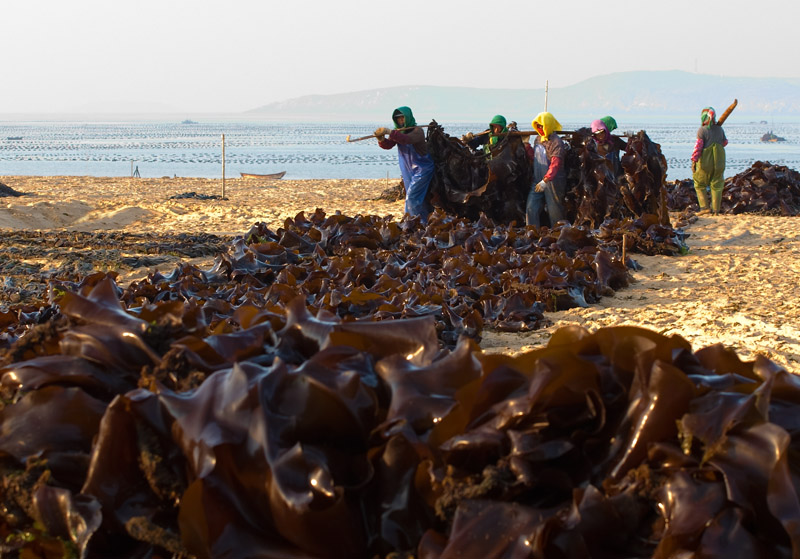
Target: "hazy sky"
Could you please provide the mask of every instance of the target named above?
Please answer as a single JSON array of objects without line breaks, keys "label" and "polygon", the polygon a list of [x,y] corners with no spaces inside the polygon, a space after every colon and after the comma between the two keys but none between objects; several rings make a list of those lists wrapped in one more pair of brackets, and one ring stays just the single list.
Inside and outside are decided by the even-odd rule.
[{"label": "hazy sky", "polygon": [[570,85],[595,75],[634,70],[678,70],[728,76],[771,77],[800,77],[799,3],[793,0],[672,0],[668,2],[573,0],[532,1],[412,0],[390,2],[382,0],[71,0],[16,0],[3,2],[1,113],[46,112],[160,105],[185,112],[237,112],[301,95],[337,93],[402,85],[447,85],[480,87],[543,88],[546,79],[552,88]]}]

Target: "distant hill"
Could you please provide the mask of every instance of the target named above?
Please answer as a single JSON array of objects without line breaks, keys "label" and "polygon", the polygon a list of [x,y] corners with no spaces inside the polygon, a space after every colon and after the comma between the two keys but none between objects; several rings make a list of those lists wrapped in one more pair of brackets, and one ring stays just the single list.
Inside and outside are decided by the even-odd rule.
[{"label": "distant hill", "polygon": [[[567,87],[550,89],[548,93],[548,109],[561,119],[597,117],[607,114],[626,116],[688,116],[697,114],[703,106],[712,105],[721,113],[736,97],[739,101],[737,114],[752,117],[800,116],[800,79],[722,77],[678,71],[638,71],[610,74],[591,78]],[[476,121],[501,112],[510,119],[525,121],[544,109],[545,89],[493,89],[429,86],[403,86],[328,95],[313,95],[295,98],[258,107],[246,112],[269,118],[313,120],[385,120],[395,106],[410,105],[421,123],[433,118],[439,121]]]}]

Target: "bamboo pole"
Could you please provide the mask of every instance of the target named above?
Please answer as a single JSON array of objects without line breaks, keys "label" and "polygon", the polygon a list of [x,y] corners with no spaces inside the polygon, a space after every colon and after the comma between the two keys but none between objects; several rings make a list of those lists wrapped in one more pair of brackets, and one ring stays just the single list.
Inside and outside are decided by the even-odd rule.
[{"label": "bamboo pole", "polygon": [[222,199],[225,199],[225,136],[226,135],[222,134],[222,178]]}]

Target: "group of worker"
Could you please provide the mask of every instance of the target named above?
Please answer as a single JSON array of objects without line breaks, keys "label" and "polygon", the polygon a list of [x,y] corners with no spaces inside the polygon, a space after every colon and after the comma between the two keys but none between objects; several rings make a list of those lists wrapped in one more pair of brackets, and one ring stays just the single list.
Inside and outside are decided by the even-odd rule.
[{"label": "group of worker", "polygon": [[[533,142],[529,141],[527,135],[522,135],[526,152],[533,165],[533,179],[526,203],[526,225],[540,226],[542,209],[546,211],[552,226],[565,219],[566,172],[565,161],[567,146],[558,134],[562,129],[561,125],[549,111],[538,114],[532,123],[535,133]],[[425,198],[434,172],[434,163],[427,150],[424,131],[417,125],[410,107],[396,108],[392,115],[394,129],[380,127],[374,132],[380,147],[387,150],[397,146],[401,174],[406,193],[405,212],[426,222],[432,208]],[[698,200],[699,214],[719,213],[724,182],[725,152],[727,141],[722,127],[716,123],[716,113],[712,107],[705,107],[701,114],[701,126],[698,131],[696,144],[691,158],[694,185]],[[618,127],[613,117],[607,116],[591,122],[592,139],[595,151],[609,161],[609,171],[615,179],[622,174],[620,151],[625,149],[626,143],[611,132]],[[479,134],[466,133],[460,141],[474,150],[483,147],[487,154],[509,131],[516,131],[516,123],[508,123],[504,116],[496,115],[491,119],[487,131]],[[710,207],[706,192],[710,186],[711,196]]]}]

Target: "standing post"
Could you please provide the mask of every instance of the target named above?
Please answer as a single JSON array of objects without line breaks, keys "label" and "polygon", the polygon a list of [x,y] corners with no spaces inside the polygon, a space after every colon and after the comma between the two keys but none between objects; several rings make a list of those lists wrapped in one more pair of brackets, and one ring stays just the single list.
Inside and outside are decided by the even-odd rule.
[{"label": "standing post", "polygon": [[549,80],[546,80],[545,95],[545,99],[544,110],[546,113],[548,109],[548,105],[549,85]]},{"label": "standing post", "polygon": [[225,136],[226,135],[222,134],[222,199],[225,199]]}]

